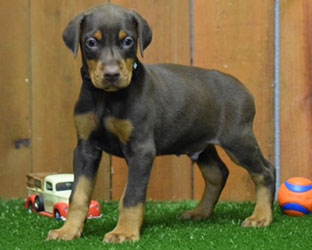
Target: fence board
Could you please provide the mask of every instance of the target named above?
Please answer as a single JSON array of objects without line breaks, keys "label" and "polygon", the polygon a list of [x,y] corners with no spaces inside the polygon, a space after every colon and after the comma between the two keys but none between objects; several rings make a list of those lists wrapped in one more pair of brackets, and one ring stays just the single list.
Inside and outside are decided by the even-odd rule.
[{"label": "fence board", "polygon": [[30,108],[29,87],[30,83],[29,68],[29,34],[28,11],[28,1],[22,0],[16,1],[1,1],[0,6],[1,13],[0,18],[1,25],[0,29],[1,37],[0,56],[1,60],[0,71],[0,80],[1,84],[0,99],[0,114],[1,118],[0,129],[0,180],[1,186],[0,193],[0,197],[7,198],[16,198],[25,197],[26,193],[26,179],[25,175],[31,170],[31,149],[23,146],[19,149],[15,149],[14,141],[25,138],[30,138]]},{"label": "fence board", "polygon": [[[164,0],[154,1],[145,1],[135,0],[114,0],[113,3],[121,5],[125,7],[136,9],[149,23],[153,31],[153,40],[149,48],[147,48],[144,54],[144,63],[158,63],[163,62],[177,63],[190,65],[190,6],[188,0],[176,0],[168,1]],[[158,200],[170,200],[191,199],[191,165],[189,160],[185,157],[166,156],[157,158],[154,165],[148,193],[148,198]],[[113,198],[118,200],[122,192],[123,188],[121,187],[126,180],[127,170],[124,162],[119,159],[113,158],[112,167],[114,172],[113,179]]]},{"label": "fence board", "polygon": [[[80,70],[81,61],[79,55],[75,61],[74,56],[64,45],[62,39],[62,33],[68,22],[75,16],[82,11],[106,1],[93,1],[78,0],[63,1],[61,0],[51,1],[31,0],[31,22],[32,32],[31,36],[32,54],[32,65],[33,84],[32,88],[33,160],[33,171],[45,171],[72,172],[72,166],[73,152],[76,142],[76,137],[73,120],[73,113],[74,105],[78,97],[81,85]],[[105,155],[102,161],[100,170],[94,195],[97,198],[109,198],[110,174],[109,176],[110,160],[109,156]]]},{"label": "fence board", "polygon": [[[195,65],[207,68],[217,69],[232,74],[245,83],[254,95],[256,102],[257,114],[255,120],[255,133],[259,141],[264,154],[272,163],[274,159],[274,98],[273,84],[274,78],[274,5],[271,0],[259,1],[231,0],[227,1],[205,0],[198,0],[194,2],[194,28],[195,54],[194,61]],[[224,159],[230,170],[230,176],[226,187],[221,198],[228,200],[249,200],[254,199],[253,185],[246,171],[241,168],[237,168],[222,152],[220,156]],[[203,187],[203,183],[196,170],[195,181],[195,197],[199,198]]]},{"label": "fence board", "polygon": [[284,181],[290,177],[301,176],[312,179],[312,170],[311,166],[312,160],[312,87],[312,25],[312,1],[297,0],[299,1],[281,1],[281,72],[282,70],[281,81],[282,88],[281,95],[281,145],[282,149],[281,158],[282,173],[281,180]]}]

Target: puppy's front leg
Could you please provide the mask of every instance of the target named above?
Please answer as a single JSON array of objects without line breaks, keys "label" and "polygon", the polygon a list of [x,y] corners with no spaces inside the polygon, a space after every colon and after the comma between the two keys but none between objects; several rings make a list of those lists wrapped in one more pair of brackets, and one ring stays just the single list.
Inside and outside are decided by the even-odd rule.
[{"label": "puppy's front leg", "polygon": [[126,241],[136,241],[140,239],[140,230],[143,223],[144,213],[144,207],[149,179],[155,155],[155,151],[153,147],[150,147],[145,144],[131,152],[128,152],[126,158],[129,168],[128,181],[125,189],[120,201],[119,213],[119,218],[118,223],[114,230],[106,234],[104,238],[104,242],[111,243],[122,243]]},{"label": "puppy's front leg", "polygon": [[[70,205],[67,219],[63,227],[57,230],[50,231],[46,240],[62,239],[60,240],[72,240],[81,236],[85,222],[87,218],[91,197],[94,187],[97,173],[102,154],[102,152],[97,145],[95,141],[90,139],[89,136],[93,130],[87,129],[84,125],[83,129],[78,126],[82,119],[87,119],[89,125],[95,119],[90,119],[90,115],[82,115],[78,120],[77,115],[75,119],[79,137],[78,145],[74,153],[74,183],[72,192],[70,198]],[[94,128],[97,126],[94,122]],[[85,136],[87,132],[87,136]]]},{"label": "puppy's front leg", "polygon": [[87,142],[80,142],[75,152],[75,172],[74,187],[70,199],[70,204],[68,216],[66,221],[63,227],[57,230],[53,230],[49,232],[47,240],[55,239],[68,240],[72,240],[81,236],[86,218],[87,218],[89,206],[91,199],[92,192],[94,188],[95,183],[96,175],[101,157],[101,152],[94,148]]}]

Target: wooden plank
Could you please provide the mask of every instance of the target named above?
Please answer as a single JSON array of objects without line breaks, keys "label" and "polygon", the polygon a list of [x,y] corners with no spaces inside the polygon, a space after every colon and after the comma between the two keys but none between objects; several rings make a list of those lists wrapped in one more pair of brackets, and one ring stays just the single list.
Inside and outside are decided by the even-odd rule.
[{"label": "wooden plank", "polygon": [[119,200],[123,193],[125,186],[127,182],[128,172],[128,167],[126,162],[124,159],[117,157],[112,157],[112,199],[115,200]]},{"label": "wooden plank", "polygon": [[[188,0],[179,0],[165,1],[167,0],[151,1],[131,0],[113,0],[112,3],[118,4],[128,8],[136,9],[149,23],[153,31],[153,40],[151,44],[144,53],[144,63],[176,63],[190,65],[190,5]],[[157,158],[155,162],[149,187],[148,198],[158,200],[170,200],[191,199],[191,165],[189,160],[185,157],[166,156]],[[112,166],[114,170],[113,183],[113,195],[114,199],[119,199],[123,189],[119,184],[125,182],[127,177],[127,171],[125,166],[125,162],[118,160],[120,159],[113,158]]]},{"label": "wooden plank", "polygon": [[157,158],[154,165],[152,173],[151,181],[148,192],[148,198],[155,200],[170,200],[175,201],[191,199],[192,196],[191,161],[188,156],[182,156],[178,157],[174,156],[163,156]]},{"label": "wooden plank", "polygon": [[[194,2],[194,39],[195,43],[194,58],[194,62],[196,66],[207,68],[217,69],[233,75],[242,81],[251,91],[255,96],[257,112],[254,125],[256,137],[257,137],[264,154],[272,163],[274,159],[274,105],[273,101],[274,93],[273,85],[274,75],[274,5],[271,0],[257,1],[233,0],[226,1],[206,0],[198,0]],[[254,188],[247,173],[244,169],[236,167],[222,152],[220,157],[224,159],[230,170],[230,176],[226,187],[223,192],[222,198],[225,200],[250,200],[254,199]],[[195,179],[195,198],[200,198],[203,188],[203,181],[196,170]]]},{"label": "wooden plank", "polygon": [[281,81],[282,85],[281,96],[281,167],[281,180],[284,181],[291,177],[300,176],[312,179],[312,170],[311,166],[312,158],[312,86],[312,77],[312,1],[298,0],[296,1],[282,1],[281,10]]},{"label": "wooden plank", "polygon": [[[192,189],[191,178],[191,163],[189,158],[185,156],[178,157],[172,156],[165,156],[159,157],[155,161],[151,177],[151,181],[149,187],[147,195],[148,199],[159,200],[181,200],[190,199],[192,194],[191,193]],[[117,157],[113,157],[112,167],[113,179],[112,177],[113,183],[112,182],[113,192],[113,200],[119,200],[124,190],[125,184],[127,183],[128,169],[127,164],[125,160]]]},{"label": "wooden plank", "polygon": [[[67,49],[62,40],[62,33],[69,21],[74,17],[81,12],[106,1],[94,0],[73,0],[63,1],[61,0],[51,1],[31,0],[31,21],[32,71],[33,78],[32,85],[32,128],[33,134],[32,138],[33,144],[33,170],[36,172],[48,171],[67,172],[72,172],[72,168],[73,151],[76,144],[76,137],[73,120],[73,109],[79,93],[81,84],[80,71],[80,67],[81,63],[80,56],[75,60],[71,51]],[[110,159],[108,155],[104,155],[102,162],[94,194],[95,198],[100,198],[109,199],[110,195]]]},{"label": "wooden plank", "polygon": [[1,117],[0,130],[0,181],[1,185],[0,194],[0,198],[21,198],[26,197],[27,192],[26,187],[26,174],[31,171],[31,149],[21,145],[19,149],[15,148],[14,141],[26,138],[30,138],[30,92],[29,90],[31,82],[29,71],[29,38],[28,5],[29,1],[21,0],[15,1],[1,1],[0,6],[1,13],[0,18],[1,23],[0,32],[2,34],[0,44],[0,56],[1,60],[0,69],[0,80],[1,84],[0,99],[0,113]]}]

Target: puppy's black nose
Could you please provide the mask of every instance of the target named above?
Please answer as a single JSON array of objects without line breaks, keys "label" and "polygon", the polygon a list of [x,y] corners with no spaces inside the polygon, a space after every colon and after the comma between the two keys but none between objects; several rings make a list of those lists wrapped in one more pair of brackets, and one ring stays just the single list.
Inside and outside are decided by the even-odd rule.
[{"label": "puppy's black nose", "polygon": [[115,82],[119,80],[121,75],[120,72],[120,70],[118,66],[116,65],[109,65],[105,67],[104,72],[104,77],[106,81]]}]

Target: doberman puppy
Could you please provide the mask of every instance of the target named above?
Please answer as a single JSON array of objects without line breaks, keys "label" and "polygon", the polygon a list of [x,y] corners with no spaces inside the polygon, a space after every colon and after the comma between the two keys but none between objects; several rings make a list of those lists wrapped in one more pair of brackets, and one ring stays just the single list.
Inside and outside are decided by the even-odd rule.
[{"label": "doberman puppy", "polygon": [[257,227],[268,226],[273,220],[272,207],[275,189],[275,168],[263,156],[253,132],[253,121],[255,113],[255,106],[253,98],[249,91],[234,77],[217,71],[170,64],[144,65],[138,60],[137,53],[138,47],[143,57],[143,52],[152,41],[152,33],[148,24],[137,12],[113,5],[107,4],[80,14],[69,23],[63,34],[64,43],[76,56],[80,45],[83,65],[81,71],[83,81],[79,98],[75,108],[74,117],[78,138],[78,144],[74,154],[74,185],[70,200],[70,206],[67,220],[61,229],[50,231],[47,239],[57,239],[70,240],[81,237],[101,157],[103,151],[126,159],[129,169],[128,181],[120,202],[120,212],[118,224],[113,231],[105,234],[104,242],[116,243],[139,240],[141,227],[143,222],[146,194],[154,159],[158,155],[177,154],[187,154],[198,164],[206,184],[203,196],[198,207],[185,213],[182,217],[192,219],[205,219],[211,216],[228,176],[228,169],[219,157],[214,145],[221,145],[235,162],[248,170],[256,186],[256,205],[253,214],[243,222],[243,227]]}]

